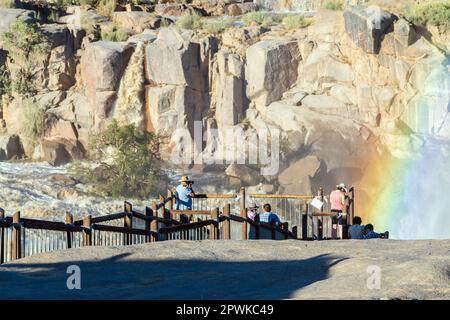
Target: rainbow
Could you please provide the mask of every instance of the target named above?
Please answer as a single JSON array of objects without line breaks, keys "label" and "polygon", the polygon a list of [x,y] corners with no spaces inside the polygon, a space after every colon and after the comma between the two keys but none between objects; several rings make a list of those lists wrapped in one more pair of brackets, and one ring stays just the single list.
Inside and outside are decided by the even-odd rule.
[{"label": "rainbow", "polygon": [[445,61],[434,66],[425,81],[425,85],[416,96],[406,121],[414,133],[410,132],[409,136],[397,136],[399,149],[407,145],[412,152],[404,154],[374,158],[361,182],[361,188],[366,195],[367,202],[357,205],[357,212],[361,212],[364,221],[373,223],[376,229],[381,232],[389,230],[392,238],[401,239],[437,239],[450,238],[450,56]]}]

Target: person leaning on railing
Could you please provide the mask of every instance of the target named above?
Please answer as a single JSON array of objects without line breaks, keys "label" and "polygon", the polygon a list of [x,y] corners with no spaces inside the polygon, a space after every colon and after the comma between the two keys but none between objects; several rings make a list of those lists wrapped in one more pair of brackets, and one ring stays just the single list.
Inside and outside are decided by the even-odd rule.
[{"label": "person leaning on railing", "polygon": [[[180,182],[175,191],[176,203],[176,210],[192,210],[192,200],[195,196],[195,191],[194,193],[193,187],[194,181],[190,180],[187,176],[182,176],[179,182]],[[186,219],[188,221],[191,219],[186,215],[180,215],[180,220],[182,221]]]},{"label": "person leaning on railing", "polygon": [[332,217],[332,237],[334,238],[338,237],[342,239],[343,233],[343,213],[345,205],[346,189],[346,184],[342,183],[336,186],[336,190],[332,191],[330,195],[331,211],[332,213],[336,213],[336,215]]},{"label": "person leaning on railing", "polygon": [[279,225],[281,224],[281,221],[277,214],[273,213],[270,204],[264,204],[263,208],[264,212],[257,215],[260,223],[267,223],[278,226]]}]

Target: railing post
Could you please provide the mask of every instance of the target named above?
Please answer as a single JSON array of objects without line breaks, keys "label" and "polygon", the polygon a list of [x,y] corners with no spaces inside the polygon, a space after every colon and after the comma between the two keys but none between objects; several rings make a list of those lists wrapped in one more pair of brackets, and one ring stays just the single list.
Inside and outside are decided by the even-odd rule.
[{"label": "railing post", "polygon": [[[166,219],[165,208],[165,197],[161,195],[159,196],[160,206],[160,207],[158,211],[158,216],[162,218],[162,219]],[[162,224],[165,226],[168,226],[168,224],[166,223]]]},{"label": "railing post", "polygon": [[170,200],[169,205],[170,203],[170,207],[169,210],[175,209],[174,208],[175,203],[174,198],[174,194],[172,190],[168,190],[168,191],[167,195]]},{"label": "railing post", "polygon": [[260,239],[260,218],[258,214],[257,214],[254,219],[254,220],[256,223],[255,227],[254,225],[255,231],[255,239],[258,240]]},{"label": "railing post", "polygon": [[[323,239],[323,218],[322,216],[318,216],[317,218],[318,228],[318,238],[319,240]],[[324,191],[323,187],[320,187],[318,191],[318,196],[321,202],[324,202]],[[322,206],[321,211],[322,212],[324,212],[324,206]]]},{"label": "railing post", "polygon": [[15,260],[21,258],[22,249],[21,234],[20,216],[20,212],[16,212],[13,216],[13,227],[12,248],[12,259]]},{"label": "railing post", "polygon": [[226,240],[230,240],[231,238],[231,224],[229,218],[230,216],[230,212],[231,206],[229,203],[225,205],[223,209],[223,215],[225,218],[225,219],[222,224],[223,230],[223,238]]},{"label": "railing post", "polygon": [[310,205],[306,204],[306,211],[303,215],[302,213],[302,240],[307,240],[308,236],[308,216],[309,206]]},{"label": "railing post", "polygon": [[[145,216],[149,218],[153,217],[153,210],[150,208],[146,206],[145,209]],[[145,230],[149,232],[152,231],[151,228],[151,220],[147,221],[146,220],[145,226]],[[152,236],[149,236],[147,240],[147,242],[151,242],[152,240]]]},{"label": "railing post", "polygon": [[[126,214],[124,217],[124,228],[132,229],[132,204],[128,202],[125,201],[124,204],[124,210]],[[132,239],[131,234],[124,233],[126,234],[123,235],[124,239],[124,245],[131,245],[132,243]]]},{"label": "railing post", "polygon": [[298,239],[298,228],[297,226],[293,226],[292,231],[293,235],[294,233],[295,239]]},{"label": "railing post", "polygon": [[287,238],[288,240],[288,235],[289,227],[288,222],[286,222],[282,224],[282,228],[286,233],[284,235],[286,240]]},{"label": "railing post", "polygon": [[[68,225],[73,225],[74,219],[72,214],[68,213],[66,213],[65,219],[65,223]],[[72,233],[68,231],[67,234],[67,249],[71,249],[72,247]]]},{"label": "railing post", "polygon": [[218,223],[219,209],[217,208],[211,210],[211,219],[214,220],[214,223],[210,225],[210,230],[211,240],[218,240]]},{"label": "railing post", "polygon": [[91,230],[92,224],[92,216],[90,215],[88,215],[83,218],[83,246],[92,246],[92,228]]},{"label": "railing post", "polygon": [[[158,226],[158,222],[155,218],[155,220],[151,221],[150,226],[150,230],[153,231],[158,232],[159,228]],[[158,216],[157,202],[153,201],[151,207],[152,212],[152,216],[156,216],[156,219]]]},{"label": "railing post", "polygon": [[[5,243],[4,236],[4,229],[2,228],[0,228],[0,264],[3,264],[5,260],[4,253],[4,241]],[[3,220],[5,217],[5,213],[4,209],[0,208],[0,220]]]},{"label": "railing post", "polygon": [[[242,218],[246,218],[247,216],[247,214],[245,204],[245,196],[246,196],[245,192],[245,188],[242,187],[240,190],[240,213]],[[247,240],[248,236],[247,222],[245,220],[242,224],[242,238],[243,240]]]}]

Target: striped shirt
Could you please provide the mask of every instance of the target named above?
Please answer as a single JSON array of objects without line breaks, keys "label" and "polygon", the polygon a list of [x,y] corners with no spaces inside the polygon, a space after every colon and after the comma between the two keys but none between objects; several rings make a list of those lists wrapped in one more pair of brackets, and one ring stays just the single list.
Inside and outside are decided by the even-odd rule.
[{"label": "striped shirt", "polygon": [[263,223],[271,223],[280,224],[281,222],[281,221],[277,214],[276,214],[272,212],[264,212],[259,214],[259,221]]}]

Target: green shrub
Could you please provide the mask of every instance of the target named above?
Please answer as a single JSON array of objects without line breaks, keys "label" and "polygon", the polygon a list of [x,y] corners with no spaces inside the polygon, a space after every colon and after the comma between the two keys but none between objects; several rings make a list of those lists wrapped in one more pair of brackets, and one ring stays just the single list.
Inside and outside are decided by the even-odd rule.
[{"label": "green shrub", "polygon": [[333,0],[331,1],[327,1],[324,6],[326,9],[331,10],[343,10],[344,8],[344,1],[340,0]]},{"label": "green shrub", "polygon": [[404,13],[406,18],[416,25],[420,25],[425,26],[428,24],[438,27],[440,31],[448,31],[450,28],[450,1],[432,1],[426,3],[416,4],[406,9]]},{"label": "green shrub", "polygon": [[[97,192],[118,198],[129,197],[146,198],[150,196],[166,190],[168,179],[161,167],[162,162],[160,156],[160,150],[161,138],[154,134],[140,131],[133,125],[127,125],[121,126],[114,120],[107,128],[106,130],[91,137],[89,145],[89,155],[91,159],[97,162],[98,166],[94,168],[77,168],[74,172],[87,182],[93,183]],[[109,159],[105,159],[105,154],[110,154]],[[114,150],[111,154],[106,150]]]},{"label": "green shrub", "polygon": [[225,18],[219,21],[207,22],[203,22],[203,29],[207,31],[209,33],[215,34],[220,33],[229,28],[233,27],[235,20],[232,18]]},{"label": "green shrub", "polygon": [[50,47],[46,38],[35,24],[28,24],[22,20],[18,20],[12,25],[9,30],[1,35],[1,40],[5,49],[7,50],[9,59],[13,62],[13,66],[10,70],[11,91],[25,95],[31,95],[35,93],[34,84],[34,71],[40,61],[42,61],[49,52]]},{"label": "green shrub", "polygon": [[106,17],[112,17],[113,13],[114,13],[117,6],[117,0],[100,0],[98,1],[97,2],[97,10],[99,13],[100,14]]},{"label": "green shrub", "polygon": [[273,13],[267,12],[260,12],[256,11],[254,12],[250,12],[242,16],[241,20],[244,24],[248,26],[255,22],[264,26],[269,26],[277,24],[282,22],[282,21],[285,16],[284,14]]},{"label": "green shrub", "polygon": [[109,41],[120,42],[128,40],[130,34],[128,30],[112,25],[113,26],[109,26],[105,27],[101,30],[100,37],[102,40]]},{"label": "green shrub", "polygon": [[306,27],[312,24],[313,20],[312,18],[307,18],[302,15],[289,15],[285,17],[284,17],[282,21],[283,26],[288,29],[297,29]]},{"label": "green shrub", "polygon": [[200,29],[203,27],[203,23],[202,18],[200,15],[196,14],[192,14],[189,12],[185,12],[176,22],[176,26],[183,29],[190,29],[188,30]]},{"label": "green shrub", "polygon": [[43,136],[46,130],[46,114],[44,109],[40,106],[34,103],[30,99],[24,100],[24,111],[21,126],[21,131],[24,136],[32,141],[36,141]]},{"label": "green shrub", "polygon": [[11,78],[9,70],[7,69],[5,65],[1,65],[3,66],[0,66],[0,97],[1,97],[6,94],[7,95],[9,95],[11,92]]}]

